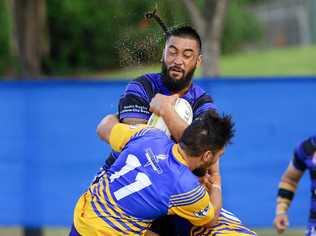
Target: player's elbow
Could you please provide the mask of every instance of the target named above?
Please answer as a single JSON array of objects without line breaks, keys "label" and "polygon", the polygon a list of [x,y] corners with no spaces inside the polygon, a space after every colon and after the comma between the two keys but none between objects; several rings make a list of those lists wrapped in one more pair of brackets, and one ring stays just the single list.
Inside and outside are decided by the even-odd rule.
[{"label": "player's elbow", "polygon": [[118,123],[118,120],[116,116],[114,115],[108,115],[104,117],[98,125],[97,128],[96,132],[100,139],[108,142],[110,134],[111,131],[114,125]]},{"label": "player's elbow", "polygon": [[103,123],[101,121],[98,125],[96,130],[97,134],[101,140],[106,140],[106,130]]}]

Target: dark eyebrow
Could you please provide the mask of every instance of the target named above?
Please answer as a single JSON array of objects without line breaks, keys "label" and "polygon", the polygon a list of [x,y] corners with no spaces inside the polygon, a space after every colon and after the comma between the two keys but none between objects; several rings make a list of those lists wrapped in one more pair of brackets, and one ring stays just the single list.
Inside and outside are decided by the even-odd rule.
[{"label": "dark eyebrow", "polygon": [[179,50],[173,45],[171,45],[167,48],[173,48],[177,50]]},{"label": "dark eyebrow", "polygon": [[[185,52],[189,51],[194,53],[194,50],[190,48],[188,48],[183,51]],[[177,50],[179,49],[175,46],[173,45],[171,45],[167,48],[173,48]]]}]

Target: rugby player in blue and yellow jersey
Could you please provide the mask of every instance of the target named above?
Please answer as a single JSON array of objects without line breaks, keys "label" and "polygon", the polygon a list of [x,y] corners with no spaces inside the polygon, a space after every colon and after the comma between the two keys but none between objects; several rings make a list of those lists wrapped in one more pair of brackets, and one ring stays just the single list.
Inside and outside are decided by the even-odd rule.
[{"label": "rugby player in blue and yellow jersey", "polygon": [[119,123],[116,116],[110,115],[105,117],[102,121],[102,136],[111,146],[113,150],[119,152],[117,159],[113,165],[99,178],[98,182],[91,184],[88,190],[79,198],[74,211],[74,225],[70,235],[95,236],[114,235],[144,235],[153,221],[163,215],[177,215],[187,220],[196,226],[210,226],[216,222],[218,209],[220,205],[221,192],[217,185],[209,184],[205,185],[201,184],[198,177],[191,172],[198,169],[200,173],[206,173],[210,165],[216,163],[224,151],[225,146],[229,143],[234,134],[233,125],[230,116],[219,116],[216,112],[208,111],[186,128],[178,144],[171,139],[161,130],[145,125],[130,125]]}]

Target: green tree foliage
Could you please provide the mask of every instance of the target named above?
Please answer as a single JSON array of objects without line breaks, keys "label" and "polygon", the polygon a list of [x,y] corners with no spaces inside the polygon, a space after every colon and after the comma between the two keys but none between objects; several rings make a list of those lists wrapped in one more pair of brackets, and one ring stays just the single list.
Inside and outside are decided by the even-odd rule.
[{"label": "green tree foliage", "polygon": [[[260,25],[257,20],[255,16],[246,8],[252,4],[259,4],[267,0],[230,0],[228,3],[228,7],[227,12],[225,18],[225,22],[223,34],[221,38],[221,45],[223,53],[230,53],[238,51],[245,44],[256,41],[261,39],[261,30]],[[205,12],[205,0],[195,0],[200,9]]]},{"label": "green tree foliage", "polygon": [[163,35],[158,25],[154,22],[146,22],[143,15],[155,7],[157,7],[164,20],[169,23],[180,22],[187,20],[183,14],[183,8],[178,8],[170,7],[171,0],[160,0],[158,5],[155,0],[121,0],[113,1],[109,0],[105,1],[93,0],[88,1],[84,0],[66,0],[62,1],[56,0],[51,0],[47,2],[48,19],[51,48],[51,56],[45,60],[45,68],[48,73],[54,73],[57,71],[62,73],[75,70],[96,70],[109,69],[142,63],[157,62],[160,58],[160,51],[163,40]]},{"label": "green tree foliage", "polygon": [[261,38],[261,31],[260,26],[255,16],[245,9],[246,3],[255,2],[254,0],[241,0],[237,1],[230,1],[226,17],[225,22],[224,30],[222,40],[222,48],[224,53],[229,53],[237,51],[246,43],[253,42]]},{"label": "green tree foliage", "polygon": [[47,4],[49,28],[51,48],[51,56],[46,61],[46,70],[53,71],[66,72],[70,70],[97,70],[107,68],[113,68],[119,65],[118,47],[121,34],[130,27],[134,25],[134,30],[138,31],[137,23],[142,19],[148,5],[145,1],[126,1],[120,0],[116,1],[82,0],[75,0],[77,1],[67,0],[62,1],[56,0],[49,0]]},{"label": "green tree foliage", "polygon": [[6,6],[4,1],[0,1],[0,22],[1,26],[0,35],[0,75],[5,73],[8,68],[10,64],[9,64],[11,60],[10,53],[9,34],[9,18],[7,6]]},{"label": "green tree foliage", "polygon": [[114,28],[119,28],[120,23],[121,11],[118,1],[104,1],[90,0],[92,1],[78,0],[74,1],[68,0],[61,1],[57,0],[51,0],[47,2],[49,31],[51,47],[51,55],[47,62],[47,68],[50,70],[56,70],[64,72],[70,69],[77,69],[81,68],[92,69],[100,69],[107,65],[112,66],[117,63],[113,44],[117,39],[117,32]]},{"label": "green tree foliage", "polygon": [[[148,22],[144,20],[144,14],[156,7],[163,20],[170,26],[189,24],[189,18],[183,5],[172,0],[106,0],[102,1],[96,0],[62,0],[48,0],[47,5],[47,11],[50,46],[50,55],[44,60],[44,72],[48,74],[68,74],[77,71],[90,71],[112,69],[142,63],[157,63],[161,57],[161,50],[164,40],[163,33],[155,21]],[[254,17],[243,9],[245,4],[255,2],[250,0],[240,0],[238,1],[230,1],[222,44],[224,52],[228,53],[237,50],[247,41],[257,39],[260,35],[259,27]],[[0,1],[0,20],[1,24],[0,39],[0,73],[11,68],[9,36],[10,23],[7,9],[4,1]],[[199,0],[199,4],[203,6],[203,0]]]}]

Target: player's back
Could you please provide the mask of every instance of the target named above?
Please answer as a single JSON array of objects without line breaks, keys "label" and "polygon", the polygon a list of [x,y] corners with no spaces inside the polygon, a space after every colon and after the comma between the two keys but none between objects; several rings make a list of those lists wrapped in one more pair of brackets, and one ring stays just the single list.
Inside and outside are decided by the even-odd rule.
[{"label": "player's back", "polygon": [[[163,215],[168,214],[170,207],[179,203],[183,204],[182,199],[189,192],[193,202],[197,199],[201,199],[205,195],[205,190],[200,185],[197,178],[192,173],[181,158],[177,150],[177,145],[167,136],[160,130],[153,128],[145,128],[138,132],[130,139],[121,152],[117,160],[98,182],[92,185],[89,190],[88,195],[91,195],[87,201],[90,202],[88,206],[90,214],[89,218],[98,218],[102,220],[103,228],[107,228],[107,232],[114,235],[119,234],[134,235],[141,234],[149,225],[153,220]],[[184,204],[189,204],[190,202],[184,202]]]},{"label": "player's back", "polygon": [[184,165],[175,157],[177,152],[177,145],[161,131],[153,128],[147,128],[135,135],[129,142],[122,151],[119,158],[107,173],[108,178],[111,191],[116,200],[118,205],[127,213],[136,217],[146,219],[154,219],[162,215],[167,214],[170,202],[170,197],[178,192],[179,181],[183,181],[183,175],[186,176],[188,188],[197,183],[197,179],[191,172],[188,167]]}]

